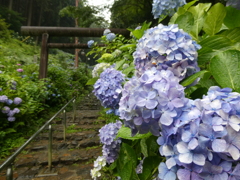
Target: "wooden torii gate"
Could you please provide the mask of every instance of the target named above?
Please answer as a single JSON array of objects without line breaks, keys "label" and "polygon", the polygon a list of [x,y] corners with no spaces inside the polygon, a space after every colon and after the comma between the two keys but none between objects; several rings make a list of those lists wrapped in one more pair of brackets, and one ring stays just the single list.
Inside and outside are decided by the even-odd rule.
[{"label": "wooden torii gate", "polygon": [[[48,49],[51,48],[82,48],[80,49],[88,48],[87,44],[64,43],[49,43],[49,38],[50,36],[54,36],[81,37],[100,37],[102,36],[105,29],[103,28],[87,28],[65,27],[49,27],[29,26],[22,26],[21,29],[21,35],[28,36],[37,36],[42,35],[42,40],[41,49],[40,60],[39,79],[45,78],[47,77],[48,59]],[[116,29],[110,28],[110,31],[116,34],[120,34],[126,37],[130,37],[130,31],[129,31],[125,29]]]}]

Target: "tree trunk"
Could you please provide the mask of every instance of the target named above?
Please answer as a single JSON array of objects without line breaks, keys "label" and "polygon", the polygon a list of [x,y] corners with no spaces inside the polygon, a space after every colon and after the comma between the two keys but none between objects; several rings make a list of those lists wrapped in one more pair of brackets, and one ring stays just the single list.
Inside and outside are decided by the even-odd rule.
[{"label": "tree trunk", "polygon": [[31,26],[32,12],[33,7],[32,4],[33,0],[30,0],[29,8],[28,19],[27,26]]},{"label": "tree trunk", "polygon": [[[75,49],[75,65],[76,69],[78,66],[78,55],[79,49]],[[75,18],[75,27],[78,27],[78,18]],[[75,44],[78,44],[78,37],[75,37]],[[78,7],[78,0],[76,0],[76,7]]]},{"label": "tree trunk", "polygon": [[[12,10],[13,2],[13,0],[10,0],[9,3],[9,10]],[[9,12],[8,16],[8,20],[12,19],[11,18],[11,14]]]}]

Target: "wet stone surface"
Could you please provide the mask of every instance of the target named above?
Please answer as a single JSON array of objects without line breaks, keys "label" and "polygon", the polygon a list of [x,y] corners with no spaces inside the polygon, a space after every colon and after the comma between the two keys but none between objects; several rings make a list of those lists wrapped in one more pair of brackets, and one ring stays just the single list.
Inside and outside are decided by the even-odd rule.
[{"label": "wet stone surface", "polygon": [[[66,141],[64,141],[63,136],[62,113],[53,124],[53,134],[52,157],[52,168],[55,172],[51,173],[46,173],[46,169],[49,172],[48,161],[48,143],[49,135],[47,131],[42,133],[32,142],[25,148],[24,153],[21,154],[16,158],[14,166],[14,180],[91,180],[90,171],[93,167],[93,162],[98,156],[102,154],[98,134],[98,130],[103,126],[105,122],[97,119],[99,115],[100,107],[98,100],[96,100],[94,96],[89,96],[77,105],[76,118],[73,122],[73,112],[66,112],[67,126],[72,128],[66,132]],[[0,180],[6,180],[6,171],[2,171],[0,174]],[[40,176],[45,172],[44,176]]]}]

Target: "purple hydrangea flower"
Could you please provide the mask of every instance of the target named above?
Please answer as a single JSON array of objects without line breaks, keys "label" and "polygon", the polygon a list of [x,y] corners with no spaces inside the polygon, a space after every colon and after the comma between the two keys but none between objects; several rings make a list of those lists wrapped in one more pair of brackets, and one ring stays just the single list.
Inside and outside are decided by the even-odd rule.
[{"label": "purple hydrangea flower", "polygon": [[172,71],[180,80],[197,72],[200,70],[197,64],[197,50],[200,49],[200,46],[196,44],[196,42],[192,40],[191,36],[186,33],[175,24],[167,26],[160,24],[158,26],[148,29],[143,36],[138,42],[136,50],[133,54],[135,67],[137,71],[136,70],[136,74],[139,78],[146,70],[152,68],[150,67],[155,67],[159,70],[163,69]]},{"label": "purple hydrangea flower", "polygon": [[14,108],[13,111],[15,113],[19,113],[21,111],[17,108]]},{"label": "purple hydrangea flower", "polygon": [[174,122],[180,112],[180,108],[184,107],[188,100],[184,96],[184,88],[179,84],[178,79],[171,71],[167,70],[163,70],[159,71],[153,67],[153,68],[145,71],[140,78],[134,77],[127,82],[124,86],[122,93],[122,97],[120,101],[119,106],[120,119],[122,119],[125,121],[125,125],[131,128],[133,134],[138,132],[141,134],[147,133],[149,131],[153,134],[157,136],[159,135],[159,123],[166,126],[171,126]]},{"label": "purple hydrangea flower", "polygon": [[4,106],[2,109],[2,113],[6,114],[9,113],[10,109],[8,106]]},{"label": "purple hydrangea flower", "polygon": [[119,129],[121,128],[122,124],[120,121],[115,122],[117,123],[110,123],[102,127],[99,131],[100,142],[103,144],[103,150],[102,148],[103,155],[106,159],[107,163],[113,163],[118,156],[119,151],[120,149],[121,139],[119,138],[116,139],[117,134]]},{"label": "purple hydrangea flower", "polygon": [[94,44],[94,40],[89,40],[87,43],[88,47],[91,48],[92,48],[92,47]]},{"label": "purple hydrangea flower", "polygon": [[8,121],[12,122],[16,120],[16,118],[14,117],[8,117]]},{"label": "purple hydrangea flower", "polygon": [[184,179],[188,180],[195,179],[199,180],[206,179],[239,179],[235,172],[239,171],[238,162],[240,158],[240,105],[240,94],[232,91],[230,88],[224,88],[222,89],[216,86],[210,87],[207,95],[204,95],[202,99],[190,100],[182,108],[178,109],[178,114],[173,124],[169,126],[162,124],[163,122],[159,121],[162,128],[157,143],[162,146],[159,149],[161,155],[166,157],[166,163],[167,173],[174,167],[178,169],[177,174],[177,178],[181,180]]},{"label": "purple hydrangea flower", "polygon": [[1,97],[0,95],[0,102],[4,103],[7,102],[8,98],[6,95],[2,95]]},{"label": "purple hydrangea flower", "polygon": [[10,110],[7,115],[7,116],[12,117],[14,116],[15,112],[16,111]]},{"label": "purple hydrangea flower", "polygon": [[109,108],[115,109],[118,108],[118,104],[120,100],[122,88],[122,84],[124,80],[124,74],[123,74],[119,71],[118,71],[113,68],[107,68],[101,73],[100,77],[96,82],[94,85],[94,89],[93,91],[95,95],[101,102],[104,107]]},{"label": "purple hydrangea flower", "polygon": [[172,15],[176,12],[177,8],[182,6],[187,3],[186,2],[185,0],[153,0],[152,9],[152,14],[153,14],[155,19],[160,17],[162,15]]},{"label": "purple hydrangea flower", "polygon": [[18,97],[14,98],[13,102],[15,105],[19,105],[22,101],[22,99]]},{"label": "purple hydrangea flower", "polygon": [[111,40],[112,42],[114,38],[115,40],[116,35],[113,33],[108,33],[106,36],[107,40],[111,42]]}]

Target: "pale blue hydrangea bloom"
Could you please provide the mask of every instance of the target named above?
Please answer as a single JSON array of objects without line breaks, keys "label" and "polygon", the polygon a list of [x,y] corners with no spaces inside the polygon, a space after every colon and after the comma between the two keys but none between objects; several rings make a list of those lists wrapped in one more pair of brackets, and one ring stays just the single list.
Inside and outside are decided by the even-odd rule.
[{"label": "pale blue hydrangea bloom", "polygon": [[135,67],[136,69],[136,74],[138,77],[148,69],[155,66],[159,70],[163,69],[172,71],[180,80],[197,72],[200,70],[197,64],[197,54],[198,56],[197,50],[200,49],[200,45],[196,44],[196,42],[192,40],[191,36],[183,31],[183,30],[178,28],[178,25],[175,24],[167,26],[160,24],[158,26],[148,29],[142,37],[138,42],[136,50],[133,54]]},{"label": "pale blue hydrangea bloom", "polygon": [[111,30],[109,29],[105,29],[103,33],[103,36],[105,36],[110,33],[111,33]]},{"label": "pale blue hydrangea bloom", "polygon": [[89,40],[87,43],[88,47],[91,48],[92,48],[94,44],[94,40]]},{"label": "pale blue hydrangea bloom", "polygon": [[114,33],[108,33],[106,36],[107,40],[111,42],[111,40],[112,42],[114,38],[115,40],[116,36]]},{"label": "pale blue hydrangea bloom", "polygon": [[186,2],[185,0],[153,0],[152,9],[152,14],[153,14],[155,19],[158,18],[163,15],[172,15],[177,11],[178,7],[180,7],[187,3]]}]

